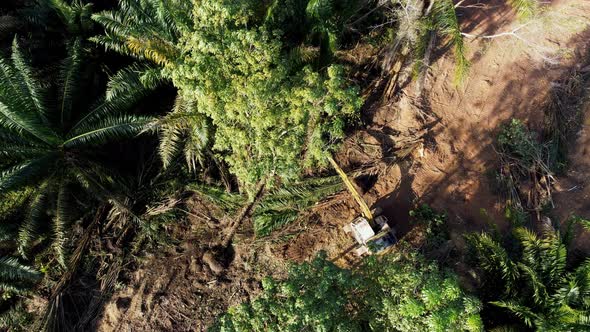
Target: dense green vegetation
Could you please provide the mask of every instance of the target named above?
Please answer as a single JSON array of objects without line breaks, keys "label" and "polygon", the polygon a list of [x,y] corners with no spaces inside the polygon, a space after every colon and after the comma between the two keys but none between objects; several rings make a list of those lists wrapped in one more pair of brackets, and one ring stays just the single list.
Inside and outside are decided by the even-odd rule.
[{"label": "dense green vegetation", "polygon": [[[568,247],[573,239],[573,228],[577,224],[587,227],[589,221],[575,216],[568,221],[563,235],[548,224],[539,236],[533,230],[520,226],[514,228],[512,234],[499,239],[496,233],[467,234],[466,238],[469,245],[471,261],[482,284],[478,292],[479,298],[464,292],[458,282],[457,275],[450,271],[441,270],[438,265],[402,242],[395,252],[381,257],[370,257],[353,270],[339,268],[321,254],[312,262],[293,266],[288,277],[282,281],[265,280],[263,293],[252,302],[233,308],[213,327],[212,331],[298,331],[304,329],[316,331],[410,331],[420,330],[439,331],[484,331],[484,320],[488,328],[495,331],[522,331],[531,328],[540,331],[577,331],[589,328],[590,274],[588,258],[582,261],[568,254]],[[437,213],[429,207],[423,206],[411,214],[426,228],[428,246],[423,247],[427,256],[437,250],[445,239],[445,216]]]},{"label": "dense green vegetation", "polygon": [[288,279],[279,282],[269,279],[264,282],[264,293],[253,302],[230,309],[229,313],[220,319],[219,325],[212,329],[220,331],[299,331],[303,330],[318,331],[414,331],[418,330],[441,331],[481,331],[483,327],[479,314],[482,305],[477,298],[465,294],[461,289],[455,276],[439,269],[436,263],[429,262],[410,249],[400,249],[398,253],[367,260],[361,268],[352,271],[340,268],[328,261],[324,255],[320,255],[311,262],[292,267]]},{"label": "dense green vegetation", "polygon": [[[0,88],[2,136],[1,140],[3,161],[0,188],[4,193],[33,187],[27,214],[19,228],[18,239],[19,251],[25,258],[36,240],[42,237],[49,238],[59,263],[65,265],[64,248],[67,235],[72,222],[77,218],[72,196],[73,187],[77,186],[89,191],[94,198],[105,199],[114,198],[112,187],[117,180],[112,168],[104,167],[104,154],[97,148],[109,142],[134,137],[149,125],[151,117],[128,114],[130,108],[147,94],[141,85],[127,86],[119,85],[121,80],[126,79],[125,83],[131,82],[125,72],[119,74],[110,82],[105,96],[101,96],[99,100],[86,106],[88,96],[82,99],[83,86],[81,68],[83,62],[81,46],[78,41],[73,44],[58,76],[57,101],[53,104],[47,99],[51,92],[44,91],[34,76],[15,42],[12,53],[12,61],[0,59],[2,70],[1,78],[5,83]],[[44,227],[49,212],[52,216],[51,227]]]},{"label": "dense green vegetation", "polygon": [[481,294],[485,294],[490,304],[505,309],[518,320],[518,325],[512,327],[521,330],[527,326],[542,331],[570,331],[587,329],[589,325],[590,261],[586,260],[577,264],[568,263],[568,249],[559,232],[555,232],[549,224],[541,236],[526,228],[518,227],[513,230],[514,238],[509,238],[505,241],[517,241],[517,250],[508,250],[492,237],[486,234],[473,235],[469,239],[477,258],[478,264],[484,273],[484,289]]},{"label": "dense green vegetation", "polygon": [[[211,257],[227,255],[237,229],[249,218],[253,236],[262,241],[276,231],[306,217],[315,204],[344,189],[341,178],[332,174],[330,161],[348,135],[362,124],[362,110],[374,106],[365,89],[377,78],[386,81],[382,95],[396,94],[403,80],[423,77],[431,65],[433,52],[453,51],[455,62],[455,84],[461,84],[470,69],[461,26],[461,1],[265,0],[129,0],[96,2],[85,0],[15,0],[0,9],[0,297],[0,330],[87,331],[119,282],[119,271],[136,265],[146,252],[156,255],[175,243],[168,231],[192,214],[182,205],[191,194],[223,215],[220,220],[206,219],[217,238],[195,239]],[[286,279],[265,278],[260,296],[228,310],[211,329],[215,331],[479,331],[486,329],[564,331],[590,329],[590,264],[585,257],[570,255],[571,228],[557,232],[541,218],[550,208],[553,177],[567,166],[563,151],[567,136],[560,129],[563,123],[557,115],[540,138],[516,119],[500,128],[496,146],[500,160],[496,180],[506,199],[507,218],[514,224],[513,236],[502,237],[496,232],[467,235],[471,277],[482,282],[472,287],[440,251],[451,242],[446,215],[425,205],[410,212],[410,218],[427,238],[418,251],[403,241],[385,254],[362,259],[352,269],[338,266],[322,253],[310,262],[292,266]],[[522,21],[534,18],[540,5],[536,0],[509,1]],[[381,63],[370,65],[366,77],[359,79],[355,49],[362,48]],[[569,221],[588,227],[589,221],[576,216]],[[535,191],[523,191],[532,180]]]},{"label": "dense green vegetation", "polygon": [[[185,2],[175,3],[141,1],[138,6],[128,2],[122,2],[129,10],[101,13],[93,17],[111,33],[105,37],[97,37],[96,41],[110,48],[140,58],[146,58],[161,66],[160,76],[171,80],[178,89],[181,100],[188,105],[178,114],[191,118],[187,143],[196,155],[211,147],[229,166],[239,183],[242,191],[252,194],[257,182],[272,183],[276,177],[285,182],[298,179],[304,167],[326,164],[326,156],[344,136],[344,127],[347,122],[356,118],[362,102],[357,91],[345,81],[343,68],[335,66],[313,70],[318,61],[312,52],[304,54],[309,46],[305,41],[315,34],[326,34],[330,44],[335,43],[334,23],[324,27],[324,19],[334,17],[338,9],[318,1],[309,4],[303,12],[298,11],[299,6],[263,5],[258,1],[193,1],[193,10]],[[169,157],[178,145],[178,133],[164,135],[161,148],[165,163],[169,164]],[[279,27],[296,25],[302,16],[312,23],[309,31],[280,31]],[[154,28],[144,33],[144,23]]]}]

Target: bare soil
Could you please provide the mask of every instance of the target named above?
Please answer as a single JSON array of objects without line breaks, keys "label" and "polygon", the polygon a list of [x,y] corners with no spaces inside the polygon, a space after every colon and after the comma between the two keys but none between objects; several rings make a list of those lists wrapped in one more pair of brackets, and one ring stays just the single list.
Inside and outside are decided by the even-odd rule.
[{"label": "bare soil", "polygon": [[[419,91],[414,81],[403,87],[395,101],[381,101],[378,88],[369,96],[370,104],[364,112],[364,126],[352,133],[336,160],[348,171],[363,166],[366,172],[356,180],[370,206],[381,207],[401,238],[413,229],[408,213],[416,204],[429,203],[434,207],[448,212],[452,237],[457,240],[463,232],[483,230],[490,221],[502,228],[507,226],[503,216],[504,203],[496,191],[491,176],[497,166],[494,143],[499,125],[513,117],[521,119],[535,130],[543,126],[543,104],[553,83],[560,79],[587,56],[590,45],[590,2],[586,0],[553,1],[542,19],[520,28],[517,36],[507,35],[494,38],[467,38],[467,44],[472,65],[466,81],[457,86],[452,83],[454,67],[452,52],[446,52],[433,62],[426,78],[424,91]],[[206,244],[202,238],[216,238],[201,220],[188,218],[175,234],[180,244],[169,252],[145,258],[128,277],[127,285],[119,290],[108,304],[99,325],[100,331],[205,331],[225,309],[258,294],[263,276],[284,276],[290,261],[306,261],[322,249],[339,264],[354,265],[355,257],[349,252],[354,242],[342,231],[342,226],[359,213],[351,197],[343,191],[321,203],[303,219],[266,239],[253,239],[251,225],[245,224],[235,237],[230,265],[221,273],[214,272],[201,260]],[[572,145],[569,169],[558,179],[554,216],[562,220],[572,213],[590,218],[590,102],[581,106],[585,120]],[[462,17],[464,32],[474,35],[490,35],[511,31],[522,25],[502,1],[490,1],[491,9],[470,9]],[[207,207],[196,199],[188,206],[201,214]]]},{"label": "bare soil", "polygon": [[[566,172],[559,179],[558,190],[554,197],[556,208],[553,212],[557,220],[564,221],[570,216],[574,215],[590,219],[590,110],[590,99],[587,95],[580,105],[580,110],[583,114],[581,127],[579,131],[572,142],[569,157],[569,163]],[[590,243],[588,234],[581,234],[583,230],[578,227],[577,233],[584,236],[578,236],[576,243],[577,247],[585,252],[590,252]],[[590,65],[583,70],[590,71]]]}]

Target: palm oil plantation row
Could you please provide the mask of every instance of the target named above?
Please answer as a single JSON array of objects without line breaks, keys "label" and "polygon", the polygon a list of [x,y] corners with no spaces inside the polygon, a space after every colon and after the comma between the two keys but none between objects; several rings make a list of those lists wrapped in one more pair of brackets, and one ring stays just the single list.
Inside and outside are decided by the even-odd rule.
[{"label": "palm oil plantation row", "polygon": [[[453,86],[462,87],[470,69],[465,38],[494,38],[493,34],[478,37],[461,31],[467,12],[502,7],[523,26],[541,20],[551,5],[537,0],[478,1],[420,0],[4,0],[0,10],[0,329],[10,331],[83,331],[99,329],[106,302],[129,281],[126,275],[163,251],[179,246],[178,225],[194,222],[210,231],[193,235],[190,241],[204,249],[197,261],[219,281],[231,268],[235,242],[247,237],[255,243],[290,241],[289,225],[308,222],[309,211],[327,199],[345,191],[350,180],[371,173],[371,165],[356,165],[339,178],[342,143],[366,123],[363,115],[373,104],[393,102],[412,81],[422,88],[426,74],[435,60],[451,53]],[[486,231],[462,234],[464,249],[453,249],[470,271],[456,271],[458,259],[442,259],[441,250],[451,242],[447,215],[417,201],[409,215],[423,238],[420,246],[403,237],[385,252],[344,264],[322,252],[280,274],[269,270],[250,299],[229,308],[207,328],[212,331],[590,331],[590,259],[572,244],[583,237],[590,221],[574,214],[564,222],[550,218],[555,180],[568,166],[568,145],[581,126],[582,112],[590,84],[589,55],[580,64],[546,105],[548,117],[541,132],[531,130],[517,118],[497,128],[497,170],[490,170],[510,226],[500,230],[491,219]],[[215,219],[189,205],[192,199],[214,211]],[[414,154],[392,154],[383,158],[400,162]],[[477,287],[468,287],[461,273],[478,280]],[[368,66],[362,57],[378,59]]]}]

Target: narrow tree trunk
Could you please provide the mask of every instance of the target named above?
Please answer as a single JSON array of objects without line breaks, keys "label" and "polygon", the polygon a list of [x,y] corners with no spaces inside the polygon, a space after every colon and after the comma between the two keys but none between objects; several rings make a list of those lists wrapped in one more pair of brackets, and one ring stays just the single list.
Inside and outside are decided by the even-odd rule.
[{"label": "narrow tree trunk", "polygon": [[255,196],[253,198],[247,205],[243,207],[241,211],[230,226],[225,238],[221,241],[220,246],[224,248],[228,247],[232,240],[238,228],[243,222],[247,218],[254,207],[260,200],[263,196],[263,194],[266,182],[265,178],[258,183]]},{"label": "narrow tree trunk", "polygon": [[65,273],[60,278],[57,284],[53,289],[48,301],[44,314],[36,321],[34,330],[40,330],[57,331],[66,329],[61,325],[66,323],[63,317],[64,312],[60,306],[61,302],[61,298],[67,291],[68,286],[77,274],[82,259],[91,242],[96,227],[104,218],[107,210],[105,205],[101,205],[96,212],[93,221],[89,224],[84,233],[78,242],[76,248],[71,256]]}]

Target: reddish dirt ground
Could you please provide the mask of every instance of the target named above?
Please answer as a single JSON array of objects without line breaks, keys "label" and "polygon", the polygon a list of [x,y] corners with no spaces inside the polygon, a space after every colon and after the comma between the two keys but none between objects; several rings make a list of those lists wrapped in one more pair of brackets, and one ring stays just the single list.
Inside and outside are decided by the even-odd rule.
[{"label": "reddish dirt ground", "polygon": [[[497,168],[493,145],[499,124],[513,117],[521,119],[533,129],[539,129],[543,122],[543,104],[552,85],[588,54],[590,43],[590,2],[586,0],[553,1],[543,19],[522,27],[516,35],[487,39],[467,38],[468,57],[473,63],[463,85],[452,85],[454,64],[451,51],[434,61],[428,73],[422,100],[413,82],[404,88],[395,102],[372,103],[364,115],[365,125],[348,139],[336,160],[349,171],[370,162],[370,172],[356,179],[369,205],[381,207],[400,237],[413,229],[407,213],[418,203],[427,203],[448,212],[452,235],[483,229],[490,220],[504,228],[503,203],[493,187],[489,174]],[[342,226],[359,213],[348,193],[340,193],[321,204],[303,221],[294,224],[263,241],[248,239],[252,234],[251,225],[245,224],[234,240],[235,256],[229,268],[221,275],[217,275],[201,262],[202,250],[194,239],[208,231],[198,220],[189,220],[181,232],[179,248],[157,257],[148,258],[130,278],[129,286],[118,291],[106,308],[99,331],[204,331],[225,309],[259,293],[259,279],[266,275],[283,276],[289,261],[304,261],[323,249],[335,260],[343,264],[354,264],[353,254],[347,253],[354,241],[342,231]],[[590,105],[584,105],[585,119],[571,151],[571,164],[566,174],[558,179],[555,215],[562,220],[572,213],[590,217],[589,197],[590,193]],[[463,32],[475,35],[489,35],[510,31],[522,25],[501,1],[490,1],[491,9],[471,9],[463,14]],[[388,159],[403,146],[415,147],[407,158],[399,162]],[[194,210],[204,208],[195,203]]]},{"label": "reddish dirt ground", "polygon": [[[570,152],[570,163],[564,175],[559,178],[558,190],[554,196],[556,208],[554,211],[555,217],[562,221],[566,220],[569,216],[574,215],[590,219],[590,116],[590,100],[587,96],[580,109],[583,114],[583,122],[580,130],[575,137],[575,141]],[[585,234],[577,239],[577,246],[581,248],[586,252],[590,251],[590,243],[588,234]],[[590,66],[585,69],[590,72]],[[581,228],[576,229],[581,234]]]},{"label": "reddish dirt ground", "polygon": [[[482,208],[502,227],[503,204],[494,190],[488,174],[495,169],[497,160],[493,145],[499,125],[511,118],[521,119],[533,129],[539,129],[543,122],[543,104],[553,83],[563,77],[587,55],[590,38],[590,3],[582,1],[562,1],[553,5],[552,12],[544,26],[532,24],[520,30],[518,37],[508,36],[468,42],[472,64],[469,75],[464,84],[458,87],[452,84],[453,65],[451,56],[445,56],[433,65],[428,78],[426,103],[420,104],[415,102],[418,98],[410,85],[397,104],[379,108],[374,112],[371,128],[381,132],[400,132],[409,134],[420,129],[415,114],[421,111],[432,118],[433,127],[424,141],[424,148],[408,167],[402,167],[402,179],[396,190],[384,193],[376,186],[376,195],[381,198],[378,202],[402,228],[407,219],[407,211],[414,201],[430,203],[435,207],[449,212],[451,221],[458,232],[481,229],[489,221],[482,216]],[[465,28],[465,32],[477,35],[511,31],[523,24],[511,19],[510,12],[495,11],[493,15],[483,15],[480,10],[474,21],[479,23]],[[580,158],[575,152],[573,156],[575,170]],[[585,159],[582,164],[589,165]]]},{"label": "reddish dirt ground", "polygon": [[[454,61],[449,53],[433,64],[426,80],[425,101],[421,102],[414,83],[407,86],[396,103],[377,104],[366,113],[367,128],[359,131],[345,144],[344,153],[339,156],[339,161],[350,169],[365,163],[369,163],[388,155],[387,151],[414,140],[427,131],[408,160],[389,166],[381,162],[364,197],[371,205],[380,207],[401,236],[412,228],[408,214],[409,210],[417,204],[427,203],[438,209],[448,211],[452,234],[484,229],[491,220],[501,228],[507,226],[504,216],[505,203],[494,189],[491,175],[498,166],[494,143],[499,126],[511,118],[521,119],[534,130],[540,130],[544,120],[544,104],[554,83],[562,79],[581,63],[588,63],[588,49],[590,45],[590,2],[572,0],[555,2],[542,22],[530,24],[518,30],[518,36],[506,36],[490,39],[467,40],[472,65],[468,76],[462,85],[456,86],[453,82]],[[523,25],[515,19],[510,10],[504,9],[492,13],[479,10],[468,13],[477,24],[466,24],[464,32],[475,35],[489,35],[513,30]],[[559,219],[572,212],[588,217],[588,206],[584,207],[584,196],[574,192],[564,192],[559,184],[562,180],[558,179],[556,206]],[[584,144],[584,126],[576,146],[583,151],[572,151],[572,174],[578,174],[578,188],[582,188],[589,165]],[[358,213],[349,199],[345,208],[336,209],[333,213],[324,213],[323,220],[338,220],[341,225]],[[298,248],[299,254],[289,257],[297,260],[315,253],[316,246],[302,246],[297,241],[289,243]],[[301,244],[314,243],[315,236],[303,233],[300,237]],[[332,233],[322,232],[332,244],[338,243]],[[562,201],[581,201],[576,205],[565,205]],[[571,175],[562,182],[575,181]],[[344,246],[334,246],[340,251]],[[494,3],[500,7],[501,0]]]}]

